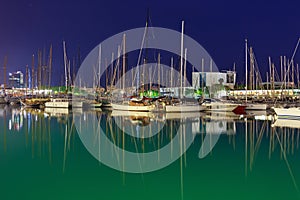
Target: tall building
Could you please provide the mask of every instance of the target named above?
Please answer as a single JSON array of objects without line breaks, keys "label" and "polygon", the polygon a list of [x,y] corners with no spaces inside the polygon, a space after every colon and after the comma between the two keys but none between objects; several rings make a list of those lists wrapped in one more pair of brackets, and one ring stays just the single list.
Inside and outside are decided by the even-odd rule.
[{"label": "tall building", "polygon": [[16,71],[18,72],[9,73],[9,81],[8,86],[12,88],[14,87],[15,88],[20,88],[24,87],[24,76],[22,72],[20,71]]}]

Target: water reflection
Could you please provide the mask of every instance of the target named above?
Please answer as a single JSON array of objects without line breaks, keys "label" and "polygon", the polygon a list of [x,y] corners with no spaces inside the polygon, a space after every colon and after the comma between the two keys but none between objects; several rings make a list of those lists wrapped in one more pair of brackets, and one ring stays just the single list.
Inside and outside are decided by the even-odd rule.
[{"label": "water reflection", "polygon": [[[187,160],[183,151],[187,143],[187,138],[192,138],[196,147],[199,159],[213,154],[208,154],[219,148],[226,142],[227,146],[221,148],[232,148],[245,153],[243,157],[245,161],[245,177],[249,176],[255,170],[255,166],[260,164],[257,159],[267,148],[267,158],[271,163],[273,158],[280,158],[284,164],[296,189],[298,190],[297,180],[294,174],[294,163],[289,160],[299,151],[299,139],[300,125],[299,121],[291,120],[273,119],[272,115],[264,115],[267,113],[252,113],[242,116],[231,113],[173,113],[146,113],[113,111],[108,112],[99,110],[66,110],[52,109],[48,110],[30,109],[22,109],[18,107],[2,106],[0,110],[0,118],[3,129],[0,134],[4,153],[11,147],[19,148],[15,145],[23,145],[10,139],[13,134],[25,141],[24,149],[30,149],[32,158],[38,157],[43,159],[47,159],[49,163],[53,163],[53,156],[60,158],[58,162],[64,173],[68,168],[68,158],[76,153],[72,151],[82,144],[74,141],[79,139],[74,123],[74,116],[80,119],[80,128],[84,129],[87,124],[93,124],[89,128],[94,131],[92,136],[93,144],[97,146],[99,152],[97,156],[101,156],[100,151],[118,158],[118,165],[124,168],[126,158],[124,152],[116,153],[116,147],[130,152],[151,152],[158,151],[158,162],[163,162],[161,149],[169,145],[171,150],[168,157],[172,157],[178,151],[184,154],[180,157],[181,171],[185,168]],[[108,147],[106,142],[100,148],[100,129],[104,129],[105,137],[116,146]],[[178,135],[178,141],[174,141],[180,126],[183,133]],[[206,162],[200,160],[197,162]]]},{"label": "water reflection", "polygon": [[3,122],[5,129],[12,133],[22,131],[29,134],[51,134],[51,127],[60,127],[60,134],[65,134],[65,126],[69,132],[70,130],[74,131],[74,123],[72,114],[75,114],[82,119],[80,123],[85,123],[95,116],[97,120],[94,124],[93,129],[98,129],[101,127],[106,130],[107,136],[117,138],[122,141],[122,136],[116,136],[125,133],[130,136],[142,139],[150,138],[158,133],[164,135],[165,139],[172,139],[173,129],[177,130],[179,124],[186,124],[186,129],[191,131],[193,135],[221,134],[234,135],[237,133],[237,124],[242,125],[247,125],[247,132],[249,136],[249,141],[254,143],[253,139],[262,140],[263,136],[270,139],[275,139],[272,135],[275,131],[279,134],[281,139],[290,139],[284,143],[291,144],[287,147],[293,148],[299,137],[300,123],[298,120],[289,120],[281,119],[273,120],[271,117],[263,115],[249,116],[251,117],[237,115],[230,113],[161,113],[135,112],[127,112],[120,111],[104,112],[100,110],[79,110],[71,111],[67,109],[47,109],[43,110],[35,109],[21,109],[20,107],[2,106],[0,109],[0,118],[4,118]]}]

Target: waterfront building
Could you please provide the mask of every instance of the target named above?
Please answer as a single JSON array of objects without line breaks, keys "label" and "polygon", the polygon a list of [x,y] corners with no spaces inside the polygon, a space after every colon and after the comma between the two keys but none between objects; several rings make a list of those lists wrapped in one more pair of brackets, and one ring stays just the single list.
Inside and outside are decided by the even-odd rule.
[{"label": "waterfront building", "polygon": [[9,87],[12,88],[20,88],[24,87],[24,76],[22,72],[20,71],[15,71],[17,72],[9,73]]},{"label": "waterfront building", "polygon": [[236,72],[234,71],[225,71],[223,72],[193,72],[192,75],[192,84],[193,88],[201,88],[208,87],[210,88],[216,85],[222,85],[227,87],[233,90],[236,82]]}]

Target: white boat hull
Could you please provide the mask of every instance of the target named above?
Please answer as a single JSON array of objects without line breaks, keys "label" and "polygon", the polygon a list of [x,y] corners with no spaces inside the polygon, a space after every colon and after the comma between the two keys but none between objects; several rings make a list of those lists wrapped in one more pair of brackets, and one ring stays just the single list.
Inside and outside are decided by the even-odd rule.
[{"label": "white boat hull", "polygon": [[118,110],[131,111],[138,111],[147,112],[152,111],[155,107],[155,105],[143,106],[133,106],[126,104],[116,104],[112,103],[111,105],[114,110]]},{"label": "white boat hull", "polygon": [[204,104],[202,105],[206,106],[206,111],[223,112],[231,112],[236,108],[237,108],[238,105],[236,104],[219,103],[218,103],[207,103],[209,104]]},{"label": "white boat hull", "polygon": [[197,105],[168,105],[166,106],[165,107],[165,111],[168,112],[199,112],[205,110],[206,108],[205,106]]},{"label": "white boat hull", "polygon": [[261,104],[247,103],[246,106],[248,106],[244,109],[247,110],[267,110],[268,106],[267,104]]},{"label": "white boat hull", "polygon": [[70,102],[70,103],[73,108],[82,108],[83,106],[83,102],[81,101],[74,101]]},{"label": "white boat hull", "polygon": [[284,119],[295,119],[300,120],[300,108],[298,107],[292,107],[290,108],[273,108],[276,113],[276,115],[279,117],[277,118]]},{"label": "white boat hull", "polygon": [[49,101],[51,102],[46,102],[45,105],[46,108],[69,108],[70,105],[68,101],[62,101],[64,102],[56,101]]}]

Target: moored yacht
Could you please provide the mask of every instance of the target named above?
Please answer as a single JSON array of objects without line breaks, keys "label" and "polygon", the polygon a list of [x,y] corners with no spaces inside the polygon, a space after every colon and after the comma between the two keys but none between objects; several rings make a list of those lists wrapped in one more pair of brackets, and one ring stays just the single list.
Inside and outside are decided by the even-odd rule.
[{"label": "moored yacht", "polygon": [[273,108],[275,112],[279,119],[296,119],[300,120],[300,107],[291,107],[289,108]]},{"label": "moored yacht", "polygon": [[206,106],[206,111],[210,111],[225,112],[233,112],[237,114],[241,114],[245,113],[245,111],[246,105],[239,104],[232,102],[228,101],[224,101],[217,99],[204,99],[202,105]]},{"label": "moored yacht", "polygon": [[128,101],[124,101],[121,103],[111,103],[112,108],[115,110],[135,111],[141,111],[148,112],[154,110],[155,106],[154,104],[150,104],[149,102],[146,102],[144,98],[140,99],[136,98],[132,98]]}]

